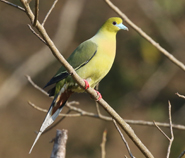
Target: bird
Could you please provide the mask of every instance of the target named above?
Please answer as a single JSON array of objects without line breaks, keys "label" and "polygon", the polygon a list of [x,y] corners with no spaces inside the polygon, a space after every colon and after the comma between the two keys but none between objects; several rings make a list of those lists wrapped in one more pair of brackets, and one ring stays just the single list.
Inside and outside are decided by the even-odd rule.
[{"label": "bird", "polygon": [[[89,87],[93,88],[104,78],[111,68],[115,58],[116,50],[116,35],[119,30],[129,30],[126,26],[122,24],[122,19],[118,17],[111,17],[104,23],[93,37],[81,43],[73,52],[67,60],[69,64],[73,67],[77,74],[84,80],[85,84],[85,88],[80,87],[62,65],[53,78],[46,84],[44,88],[54,84],[54,87],[48,91],[49,96],[54,96],[54,98],[43,122],[33,144],[29,152],[29,154],[31,153],[33,148],[41,135],[45,129],[53,123],[61,111],[69,97],[75,92],[80,93],[85,92],[85,89],[88,89]],[[98,97],[97,101],[102,98],[101,94],[96,90]]]}]

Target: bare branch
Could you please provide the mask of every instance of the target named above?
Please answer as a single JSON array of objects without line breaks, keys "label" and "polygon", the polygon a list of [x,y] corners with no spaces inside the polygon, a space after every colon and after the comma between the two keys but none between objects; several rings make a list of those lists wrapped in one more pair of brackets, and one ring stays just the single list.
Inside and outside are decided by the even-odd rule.
[{"label": "bare branch", "polygon": [[45,23],[52,11],[58,1],[59,0],[55,0],[53,3],[53,4],[48,12],[45,17],[42,23],[42,25],[43,27]]},{"label": "bare branch", "polygon": [[168,101],[169,107],[169,117],[170,129],[171,137],[169,141],[169,144],[167,154],[167,158],[169,158],[172,144],[174,139],[173,129],[172,124],[171,110],[171,105],[170,101]]},{"label": "bare branch", "polygon": [[37,36],[43,43],[47,45],[47,44],[41,36],[40,38],[40,35],[34,31],[35,30],[31,27],[32,26],[28,24],[29,29],[31,30],[33,34]]},{"label": "bare branch", "polygon": [[132,154],[129,146],[121,131],[118,126],[115,120],[113,118],[113,122],[115,126],[121,137],[126,146],[126,147],[131,158],[135,158]]},{"label": "bare branch", "polygon": [[[77,114],[69,114],[71,115],[65,114],[59,114],[59,116],[74,117],[82,116],[86,116],[98,118],[107,121],[112,121],[112,118],[110,117],[105,116],[100,114],[96,114],[82,110],[82,109],[71,106],[71,105],[75,104],[79,104],[80,103],[75,101],[73,102],[67,102],[66,107],[67,107],[71,110],[72,110],[79,113]],[[125,119],[126,122],[133,125],[137,125],[152,126],[157,126],[155,125],[162,127],[169,128],[170,126],[170,124],[168,123],[155,122],[140,120],[129,120]],[[35,84],[30,77],[31,76],[26,76],[28,80],[33,86],[34,87],[43,93],[48,96],[47,92],[46,92]],[[185,126],[184,125],[172,124],[172,127],[175,129],[181,130],[185,130]],[[32,103],[30,101],[29,104],[30,105],[34,108],[38,110],[43,112],[47,112],[47,110],[42,108],[38,107]]]},{"label": "bare branch", "polygon": [[[44,109],[37,106],[30,101],[28,101],[28,104],[35,109],[42,112],[46,113],[49,111],[46,109]],[[77,117],[82,115],[80,114],[64,114],[60,113],[59,116],[66,117]],[[69,106],[70,106],[71,103],[65,103]],[[70,111],[74,109],[69,108],[70,110]],[[72,104],[75,104],[73,101]],[[77,101],[77,103],[78,103],[78,102]]]},{"label": "bare branch", "polygon": [[105,148],[106,142],[107,130],[104,130],[102,138],[102,143],[100,144],[101,148],[101,158],[105,158],[106,156],[106,152]]},{"label": "bare branch", "polygon": [[[76,112],[78,112],[78,114],[72,114],[68,115],[64,114],[60,114],[60,116],[73,117],[81,116],[86,115],[84,116],[89,116],[102,119],[103,120],[108,121],[112,121],[112,118],[110,117],[105,116],[100,113],[99,108],[98,106],[97,110],[97,115],[93,113],[88,112],[83,110],[82,109],[71,106],[71,105],[75,104],[79,104],[80,103],[75,101],[73,102],[67,102],[67,107],[72,110]],[[168,123],[155,122],[155,123],[150,121],[138,120],[129,120],[125,119],[126,122],[133,125],[137,125],[152,126],[159,126],[167,128],[171,127],[170,126],[170,124]],[[41,88],[33,82],[30,76],[26,75],[26,76],[28,80],[34,88],[38,89],[41,92],[48,96],[49,96],[47,92],[46,92]],[[175,129],[181,130],[185,130],[185,126],[176,124],[172,124],[172,127]],[[40,111],[47,112],[47,110],[43,109],[40,108],[36,106],[32,103],[31,106]],[[98,104],[97,101],[96,104]],[[98,112],[99,111],[99,114]]]},{"label": "bare branch", "polygon": [[[36,54],[31,55],[28,59],[21,63],[11,75],[10,77],[6,78],[6,80],[1,84],[0,89],[0,108],[2,108],[8,105],[16,96],[27,83],[27,80],[25,80],[24,74],[28,74],[32,76],[32,77],[36,76],[47,67],[56,60],[49,52],[47,47],[44,46],[39,49],[40,50],[34,53]],[[56,27],[56,32],[53,38],[53,42],[58,46],[61,51],[62,54],[64,54],[67,48],[71,42],[74,36],[76,31],[76,27],[79,17],[81,14],[84,4],[84,0],[72,1],[74,0],[68,0],[63,7],[63,8],[59,14],[59,24],[57,28]],[[11,49],[7,51],[10,51],[14,52],[14,51],[13,49],[12,51],[10,46],[9,46],[5,48]],[[69,10],[74,10],[70,13],[69,15]],[[9,87],[12,87],[11,91],[9,91]],[[40,62],[43,61],[44,59],[44,62]]]},{"label": "bare branch", "polygon": [[175,94],[181,98],[185,99],[185,96],[180,94],[178,92]]},{"label": "bare branch", "polygon": [[[90,112],[85,111],[79,108],[77,108],[72,106],[70,106],[75,104],[78,105],[79,103],[80,102],[72,101],[66,103],[66,107],[73,111],[78,112],[75,114],[59,114],[59,116],[71,117],[75,117],[84,116],[92,117],[100,119],[107,121],[112,121],[112,118],[107,116],[97,114]],[[168,123],[155,122],[140,120],[129,120],[125,119],[125,120],[128,124],[135,125],[152,126],[157,126],[155,125],[162,127],[169,128],[170,126],[170,124]],[[37,106],[29,101],[28,102],[29,106],[30,105],[37,110],[39,110],[39,111],[47,113],[48,110],[47,109],[43,109]],[[172,127],[175,129],[181,130],[185,130],[185,126],[176,124],[172,124]],[[46,93],[45,90],[44,93]],[[41,91],[42,93],[42,88]]]},{"label": "bare branch", "polygon": [[140,28],[131,21],[122,11],[109,0],[105,0],[105,1],[109,6],[112,9],[127,22],[130,26],[131,27],[137,32],[144,38],[148,41],[162,53],[171,61],[180,68],[185,71],[185,65],[177,59],[175,57],[162,47],[149,36]]},{"label": "bare branch", "polygon": [[[126,122],[130,124],[137,125],[152,126],[154,126],[154,123],[150,121],[138,120],[127,120],[125,119]],[[173,124],[173,127],[174,129],[185,130],[185,126],[183,125]],[[169,128],[170,127],[169,123],[167,123],[155,122],[157,125],[162,127]]]},{"label": "bare branch", "polygon": [[169,141],[169,143],[167,151],[167,156],[165,157],[169,158],[172,144],[174,139],[173,129],[172,125],[171,110],[171,105],[170,101],[168,102],[169,106],[169,118],[170,130],[171,138],[164,133],[165,132],[161,130],[160,127],[158,127],[155,123],[154,121],[154,123],[159,130]]},{"label": "bare branch", "polygon": [[95,102],[96,106],[96,108],[98,115],[101,115],[99,106],[98,102]]},{"label": "bare branch", "polygon": [[185,154],[185,149],[179,156],[178,158],[182,158]]},{"label": "bare branch", "polygon": [[33,24],[33,26],[36,26],[37,20],[38,22],[39,12],[39,0],[35,0],[35,16]]},{"label": "bare branch", "polygon": [[[101,115],[100,111],[98,114],[98,109],[97,110],[97,114],[92,113],[82,110],[82,109],[71,106],[73,104],[80,104],[77,102],[67,102],[67,104],[66,106],[71,110],[72,110],[79,113],[77,114],[59,114],[59,116],[73,117],[84,116],[88,116],[92,117],[99,118],[106,121],[112,121],[112,119],[113,118],[102,115]],[[170,126],[170,124],[168,123],[155,122],[140,120],[129,120],[125,119],[126,122],[133,125],[137,125],[152,126],[159,126],[167,128],[171,127]],[[32,85],[33,87],[37,89],[41,92],[48,96],[48,93],[46,92],[41,88],[35,84],[32,80],[30,76],[26,75],[26,76],[28,80]],[[185,130],[185,126],[182,125],[172,124],[172,127],[175,129],[181,130]],[[28,103],[34,108],[38,110],[43,112],[47,112],[47,110],[42,108],[38,107],[32,103],[30,102]],[[97,105],[97,102],[96,103]]]},{"label": "bare branch", "polygon": [[0,0],[2,2],[7,4],[20,10],[25,12],[25,9],[17,5],[5,0]]},{"label": "bare branch", "polygon": [[38,90],[44,94],[49,97],[49,94],[37,85],[34,83],[29,75],[25,75],[25,76],[31,85]]},{"label": "bare branch", "polygon": [[155,122],[154,120],[153,122],[160,132],[170,141],[170,139],[166,134]]},{"label": "bare branch", "polygon": [[52,153],[50,158],[65,158],[66,152],[66,143],[68,138],[67,131],[68,130],[64,130],[64,129],[62,130],[57,130],[57,131],[53,147]]}]

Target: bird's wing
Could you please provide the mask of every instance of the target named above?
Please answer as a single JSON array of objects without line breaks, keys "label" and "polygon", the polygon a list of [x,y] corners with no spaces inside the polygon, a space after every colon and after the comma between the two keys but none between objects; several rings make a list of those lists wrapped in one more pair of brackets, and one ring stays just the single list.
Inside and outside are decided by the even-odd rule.
[{"label": "bird's wing", "polygon": [[[79,45],[67,60],[70,65],[76,70],[77,70],[84,66],[93,58],[97,51],[97,45],[93,42],[89,40],[86,41]],[[59,82],[59,81],[64,79],[69,75],[70,75],[63,66],[58,70],[58,71],[54,77],[46,84],[44,88],[55,83]]]}]

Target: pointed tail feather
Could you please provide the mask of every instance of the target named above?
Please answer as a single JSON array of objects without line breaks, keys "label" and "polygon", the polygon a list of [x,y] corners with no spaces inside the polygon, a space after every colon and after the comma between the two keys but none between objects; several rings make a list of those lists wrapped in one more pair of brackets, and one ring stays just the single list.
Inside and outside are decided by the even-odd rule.
[{"label": "pointed tail feather", "polygon": [[64,85],[62,89],[60,91],[55,97],[53,100],[53,101],[44,120],[42,124],[39,132],[30,150],[29,154],[30,154],[37,141],[44,130],[53,123],[59,114],[62,110],[63,107],[68,99],[72,93],[71,91],[67,91],[66,88],[67,90],[67,85]]},{"label": "pointed tail feather", "polygon": [[41,130],[37,135],[37,136],[29,152],[30,155],[32,151],[32,150],[36,143],[42,133]]}]

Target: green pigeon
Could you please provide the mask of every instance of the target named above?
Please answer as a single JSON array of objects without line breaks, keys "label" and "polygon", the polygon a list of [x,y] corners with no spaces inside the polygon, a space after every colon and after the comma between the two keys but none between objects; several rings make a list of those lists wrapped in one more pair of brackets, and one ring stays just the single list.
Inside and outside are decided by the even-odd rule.
[{"label": "green pigeon", "polygon": [[[128,28],[122,24],[122,19],[117,17],[112,17],[107,20],[93,37],[85,41],[78,46],[67,60],[69,64],[73,67],[78,75],[84,80],[85,84],[85,89],[89,88],[89,87],[93,88],[104,78],[111,68],[114,61],[115,56],[116,52],[116,35],[118,31],[122,29],[124,30],[128,30]],[[69,97],[75,92],[80,93],[85,91],[84,88],[81,88],[63,66],[58,70],[58,71],[54,77],[48,82],[44,88],[53,84],[55,84],[54,88],[49,91],[48,92],[50,96],[54,96],[53,100],[46,116],[39,131],[35,140],[31,148],[29,154],[31,152],[38,139],[44,130],[53,123],[61,111]],[[99,101],[102,97],[101,94],[97,91]]]}]

